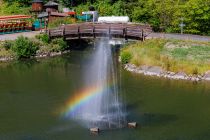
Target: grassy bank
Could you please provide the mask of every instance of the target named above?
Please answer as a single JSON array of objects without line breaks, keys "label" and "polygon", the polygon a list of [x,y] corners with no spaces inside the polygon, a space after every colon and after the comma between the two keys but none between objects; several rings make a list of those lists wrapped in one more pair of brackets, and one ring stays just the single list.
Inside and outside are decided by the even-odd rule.
[{"label": "grassy bank", "polygon": [[19,37],[15,40],[9,40],[0,42],[0,60],[9,60],[10,58],[15,59],[30,58],[36,56],[42,56],[47,54],[48,55],[49,53],[60,52],[67,50],[68,48],[67,42],[62,39],[64,38],[57,38],[50,40],[47,34],[41,34],[39,35],[38,35],[34,38],[29,38],[21,36]]},{"label": "grassy bank", "polygon": [[121,57],[122,63],[130,63],[134,64],[138,66],[142,65],[153,66],[161,66],[164,70],[176,72],[180,72],[180,71],[184,72],[188,74],[202,74],[207,71],[210,70],[210,43],[202,42],[185,41],[175,40],[153,39],[149,40],[144,41],[146,42],[141,42],[131,43],[127,45],[122,49],[121,53]]}]

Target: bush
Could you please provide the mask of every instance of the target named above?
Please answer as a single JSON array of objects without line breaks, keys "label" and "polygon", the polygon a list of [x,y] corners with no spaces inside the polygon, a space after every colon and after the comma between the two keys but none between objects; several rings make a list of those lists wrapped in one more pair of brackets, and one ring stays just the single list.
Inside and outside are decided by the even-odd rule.
[{"label": "bush", "polygon": [[[51,42],[52,46],[57,46],[55,47],[56,49],[52,51],[63,51],[67,49],[68,47],[68,45],[66,41],[65,42],[63,38],[55,38],[57,39],[53,39]],[[59,47],[58,48],[58,46],[59,46]]]},{"label": "bush", "polygon": [[38,34],[40,35],[36,35],[35,37],[44,43],[49,43],[50,39],[48,35],[46,34]]},{"label": "bush", "polygon": [[3,43],[3,47],[7,50],[11,49],[14,44],[14,41],[7,40]]},{"label": "bush", "polygon": [[21,36],[19,37],[15,40],[13,47],[12,45],[12,49],[16,54],[18,58],[29,58],[31,56],[35,55],[37,50],[38,50],[38,48],[36,44],[28,38],[26,37]]},{"label": "bush", "polygon": [[121,53],[121,62],[124,64],[129,63],[132,57],[131,53],[127,51],[125,51]]},{"label": "bush", "polygon": [[72,19],[67,17],[65,18],[59,18],[50,22],[49,21],[48,28],[55,28],[63,24],[71,24],[72,23]]}]

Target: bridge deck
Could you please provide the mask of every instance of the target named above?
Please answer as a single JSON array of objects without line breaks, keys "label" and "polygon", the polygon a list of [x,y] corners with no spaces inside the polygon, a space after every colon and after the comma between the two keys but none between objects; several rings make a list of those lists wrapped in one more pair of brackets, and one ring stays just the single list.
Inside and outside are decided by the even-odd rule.
[{"label": "bridge deck", "polygon": [[134,24],[120,24],[114,23],[116,24],[106,23],[81,23],[79,24],[71,24],[63,26],[61,26],[58,28],[54,29],[50,29],[48,33],[50,38],[59,37],[64,37],[65,39],[69,39],[88,38],[86,37],[92,38],[101,37],[103,36],[112,38],[112,37],[116,38],[120,38],[131,39],[144,40],[144,38],[152,32],[152,28],[148,25]]}]

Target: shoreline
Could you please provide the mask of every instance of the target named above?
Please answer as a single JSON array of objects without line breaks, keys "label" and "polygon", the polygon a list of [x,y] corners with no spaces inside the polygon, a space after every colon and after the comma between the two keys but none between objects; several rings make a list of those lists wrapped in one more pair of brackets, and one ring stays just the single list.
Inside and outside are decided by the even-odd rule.
[{"label": "shoreline", "polygon": [[200,81],[210,81],[210,71],[208,71],[201,75],[187,75],[186,73],[182,72],[177,72],[166,71],[161,68],[162,67],[156,66],[145,66],[147,65],[137,67],[136,65],[128,63],[129,64],[124,64],[124,69],[128,71],[149,76],[153,76],[166,78],[170,79],[179,80],[185,80],[197,82]]},{"label": "shoreline", "polygon": [[[64,54],[70,53],[70,50],[65,50],[67,51],[51,52],[39,53],[32,57],[28,58],[28,59],[37,58],[48,58],[56,56],[60,56]],[[11,56],[7,57],[0,57],[0,62],[8,62],[13,60],[17,60],[16,59],[14,56]]]}]

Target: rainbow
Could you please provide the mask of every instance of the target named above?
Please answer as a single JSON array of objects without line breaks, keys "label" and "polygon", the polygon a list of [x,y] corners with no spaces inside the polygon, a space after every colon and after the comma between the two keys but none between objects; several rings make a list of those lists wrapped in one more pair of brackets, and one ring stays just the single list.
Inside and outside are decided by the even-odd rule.
[{"label": "rainbow", "polygon": [[94,86],[84,89],[77,93],[73,96],[68,99],[66,103],[66,105],[63,110],[62,108],[61,115],[61,116],[68,117],[70,115],[80,107],[84,104],[88,102],[90,100],[95,97],[99,94],[102,94],[103,93],[103,89],[105,89],[101,86]]}]

